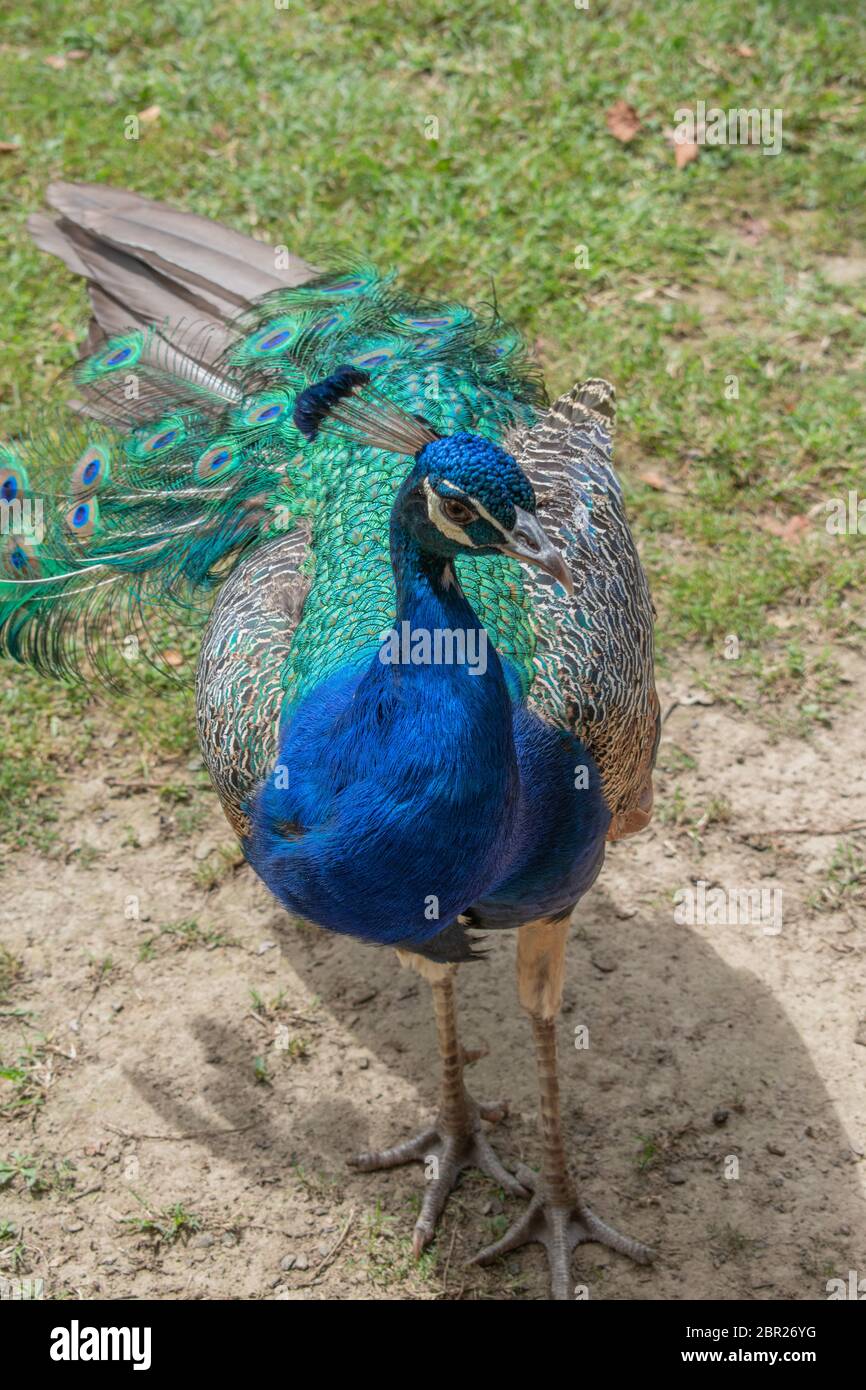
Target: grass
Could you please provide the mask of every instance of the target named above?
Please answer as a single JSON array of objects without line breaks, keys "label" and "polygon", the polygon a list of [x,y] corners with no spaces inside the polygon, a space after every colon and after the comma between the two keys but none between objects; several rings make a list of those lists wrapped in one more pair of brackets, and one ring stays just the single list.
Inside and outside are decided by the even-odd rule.
[{"label": "grass", "polygon": [[381,1289],[429,1284],[436,1276],[437,1254],[435,1249],[426,1249],[417,1261],[413,1255],[411,1241],[400,1218],[391,1214],[386,1214],[380,1204],[376,1204],[361,1214],[361,1245],[354,1261],[372,1285]]},{"label": "grass", "polygon": [[822,885],[810,898],[810,906],[821,912],[837,912],[850,908],[861,907],[866,899],[866,864],[858,848],[850,840],[837,842]]},{"label": "grass", "polygon": [[725,1226],[712,1225],[708,1233],[712,1250],[721,1263],[731,1260],[742,1260],[750,1258],[759,1246],[757,1239],[744,1233],[728,1222]]},{"label": "grass", "polygon": [[[863,256],[866,27],[846,1],[769,0],[747,12],[734,0],[696,9],[690,0],[592,0],[588,10],[536,0],[421,0],[398,8],[378,0],[334,0],[279,9],[261,0],[157,0],[134,17],[103,0],[28,6],[11,0],[0,59],[5,115],[0,138],[20,147],[0,156],[0,228],[10,243],[0,295],[4,346],[0,363],[0,435],[26,425],[36,402],[58,399],[87,317],[81,282],[34,250],[23,225],[52,178],[93,179],[131,186],[314,256],[333,249],[401,267],[412,287],[477,302],[493,295],[534,344],[554,393],[584,374],[609,376],[620,391],[619,467],[658,609],[662,659],[689,641],[714,654],[713,679],[726,683],[725,640],[736,635],[750,673],[772,668],[787,642],[862,643],[864,536],[827,533],[826,504],[862,487],[862,402],[866,338],[866,277],[840,282],[839,257],[852,273]],[[59,770],[98,759],[100,717],[87,693],[69,693],[13,669],[0,689],[0,736],[11,754],[0,760],[0,838],[49,848]],[[677,109],[700,101],[723,108],[765,106],[783,111],[784,144],[777,158],[743,147],[704,147],[699,159],[678,171],[665,136]],[[188,693],[155,693],[144,675],[119,709],[125,739],[137,758],[190,757],[193,725]],[[604,114],[620,98],[637,108],[643,128],[629,145],[615,141]],[[155,106],[160,114],[125,140],[126,117]],[[768,705],[791,697],[785,682],[756,691]],[[808,518],[800,539],[785,539],[792,518]],[[820,719],[807,709],[799,723],[806,732]],[[87,57],[45,64],[71,50]]]},{"label": "grass", "polygon": [[32,1117],[45,1103],[47,1092],[53,1076],[52,1066],[45,1040],[40,1038],[34,1043],[25,1045],[14,1060],[0,1062],[0,1087],[0,1115],[7,1117],[27,1115]]},{"label": "grass", "polygon": [[190,1237],[202,1230],[202,1220],[184,1207],[182,1203],[176,1203],[160,1211],[152,1211],[138,1194],[132,1193],[145,1209],[146,1215],[142,1217],[127,1217],[122,1219],[135,1233],[147,1236],[155,1243],[170,1246],[179,1243],[186,1244]]},{"label": "grass", "polygon": [[646,1172],[653,1166],[658,1156],[659,1150],[656,1140],[649,1136],[641,1136],[639,1140],[640,1147],[636,1159],[637,1167],[640,1172]]},{"label": "grass", "polygon": [[164,939],[169,949],[174,952],[180,952],[197,947],[212,950],[228,944],[228,938],[216,928],[201,926],[196,919],[188,919],[161,925],[157,933],[147,936],[139,948],[139,961],[146,962],[152,960],[157,954],[157,943]]},{"label": "grass", "polygon": [[29,1267],[30,1259],[30,1250],[21,1237],[19,1231],[12,1222],[4,1220],[0,1222],[0,1268],[13,1276],[25,1273]]},{"label": "grass", "polygon": [[4,946],[0,944],[0,1002],[6,1001],[13,987],[20,978],[23,972],[23,961]]},{"label": "grass", "polygon": [[202,861],[195,865],[195,880],[198,887],[205,892],[210,892],[233,875],[234,871],[244,862],[236,845],[220,845]]},{"label": "grass", "polygon": [[27,1191],[33,1193],[39,1191],[43,1180],[41,1176],[41,1161],[31,1156],[18,1153],[13,1153],[8,1159],[0,1160],[0,1189],[10,1186],[16,1179],[20,1179]]},{"label": "grass", "polygon": [[49,1162],[41,1158],[14,1152],[8,1158],[0,1159],[0,1191],[18,1182],[28,1194],[38,1197],[52,1190],[61,1193],[68,1193],[75,1185],[75,1164],[70,1160],[53,1159]]}]

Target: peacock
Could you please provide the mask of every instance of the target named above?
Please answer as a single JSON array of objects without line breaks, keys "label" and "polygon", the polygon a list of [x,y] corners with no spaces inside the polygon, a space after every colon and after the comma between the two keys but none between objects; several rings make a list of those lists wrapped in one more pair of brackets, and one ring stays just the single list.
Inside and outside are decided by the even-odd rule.
[{"label": "peacock", "polygon": [[[160,668],[167,621],[200,641],[195,696],[200,749],[222,807],[251,867],[290,914],[370,946],[389,946],[432,987],[441,1069],[439,1114],[418,1136],[352,1160],[363,1171],[423,1160],[427,1182],[412,1242],[417,1257],[427,1246],[462,1170],[473,1166],[524,1203],[514,1226],[474,1258],[483,1265],[531,1240],[546,1248],[554,1299],[571,1297],[571,1254],[581,1242],[601,1242],[644,1264],[654,1252],[592,1214],[569,1176],[561,1125],[555,1040],[571,913],[601,871],[606,845],[647,825],[660,723],[653,671],[653,607],[611,463],[615,389],[600,378],[581,382],[550,405],[521,337],[497,312],[418,297],[369,264],[337,259],[323,268],[194,215],[110,186],[58,182],[47,190],[51,212],[30,218],[35,241],[88,281],[93,320],[75,375],[73,412],[0,452],[0,652],[58,678],[120,682],[127,648]],[[500,1117],[503,1107],[476,1103],[466,1088],[454,997],[457,966],[482,960],[487,932],[516,929],[518,999],[531,1024],[539,1084],[541,1171],[503,1166],[481,1122]]]}]

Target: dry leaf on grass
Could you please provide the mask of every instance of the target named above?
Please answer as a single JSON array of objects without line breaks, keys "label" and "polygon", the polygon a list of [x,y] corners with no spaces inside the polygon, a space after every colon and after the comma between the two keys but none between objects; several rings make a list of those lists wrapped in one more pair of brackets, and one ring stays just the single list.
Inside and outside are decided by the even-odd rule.
[{"label": "dry leaf on grass", "polygon": [[168,649],[163,652],[163,659],[168,666],[175,668],[182,666],[184,661],[183,655],[177,649]]},{"label": "dry leaf on grass", "polygon": [[655,490],[666,491],[670,491],[670,483],[658,472],[654,470],[647,470],[639,474],[640,480]]},{"label": "dry leaf on grass", "polygon": [[6,154],[16,152],[22,148],[20,144],[6,141],[0,141],[0,154]]},{"label": "dry leaf on grass", "polygon": [[138,120],[145,124],[150,124],[156,121],[161,116],[161,109],[159,105],[153,105],[144,109],[138,113]]},{"label": "dry leaf on grass", "polygon": [[756,244],[766,236],[770,230],[769,223],[763,219],[754,217],[748,213],[743,213],[737,228],[738,233],[747,241]]},{"label": "dry leaf on grass", "polygon": [[44,64],[55,70],[61,70],[65,68],[66,64],[66,58],[61,55],[49,55],[44,60]]},{"label": "dry leaf on grass", "polygon": [[674,144],[675,163],[677,168],[681,169],[698,158],[700,151],[700,147],[696,144],[685,141],[680,141],[676,140]]},{"label": "dry leaf on grass", "polygon": [[787,542],[799,542],[804,532],[809,528],[810,522],[809,517],[804,515],[794,515],[784,522],[772,515],[766,514],[758,518],[758,523],[761,528],[780,539]]},{"label": "dry leaf on grass", "polygon": [[637,135],[641,127],[641,121],[635,109],[627,101],[620,99],[605,114],[606,124],[611,134],[622,143],[628,143]]},{"label": "dry leaf on grass", "polygon": [[[664,139],[673,147],[676,166],[679,170],[698,158],[700,151],[699,144],[687,139],[681,128],[674,129],[669,127],[663,131]],[[697,141],[702,141],[704,133],[704,122],[700,121],[693,132]]]},{"label": "dry leaf on grass", "polygon": [[89,58],[90,54],[89,50],[78,48],[65,51],[65,58],[69,61],[83,61]]}]

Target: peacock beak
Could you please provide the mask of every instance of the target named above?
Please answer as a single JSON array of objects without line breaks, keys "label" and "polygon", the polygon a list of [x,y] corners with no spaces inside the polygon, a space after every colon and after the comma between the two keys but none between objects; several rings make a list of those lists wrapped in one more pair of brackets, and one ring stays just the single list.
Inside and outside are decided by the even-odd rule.
[{"label": "peacock beak", "polygon": [[517,520],[505,543],[498,547],[502,553],[540,568],[561,584],[570,597],[574,592],[573,577],[564,557],[554,545],[536,518],[530,513],[516,506]]}]

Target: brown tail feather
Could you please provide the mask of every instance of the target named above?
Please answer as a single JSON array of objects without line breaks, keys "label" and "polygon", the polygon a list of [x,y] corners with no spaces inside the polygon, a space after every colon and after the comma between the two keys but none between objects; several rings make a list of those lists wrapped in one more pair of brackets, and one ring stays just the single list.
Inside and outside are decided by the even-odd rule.
[{"label": "brown tail feather", "polygon": [[303,284],[316,270],[298,257],[285,255],[278,260],[273,248],[207,219],[125,191],[98,184],[61,183],[50,184],[46,200],[60,215],[55,219],[36,213],[28,223],[36,244],[65,261],[72,270],[88,280],[95,325],[91,325],[88,346],[125,329],[152,323],[174,325],[194,319],[211,326],[204,365],[213,361],[231,338],[224,324],[257,296],[278,288]]}]

